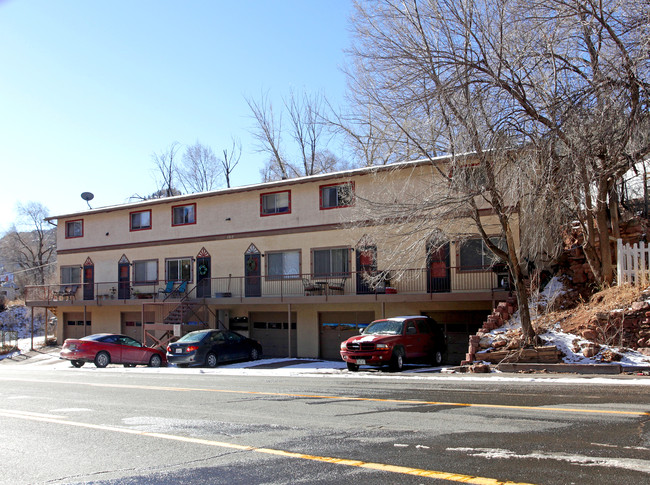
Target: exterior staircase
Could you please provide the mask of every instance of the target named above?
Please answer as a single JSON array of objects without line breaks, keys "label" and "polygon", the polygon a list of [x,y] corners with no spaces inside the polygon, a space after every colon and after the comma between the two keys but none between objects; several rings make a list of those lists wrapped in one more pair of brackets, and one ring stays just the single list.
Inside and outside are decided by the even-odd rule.
[{"label": "exterior staircase", "polygon": [[193,305],[187,302],[182,302],[167,314],[163,321],[164,324],[180,324],[185,323],[191,319],[191,316],[195,314],[197,305]]}]

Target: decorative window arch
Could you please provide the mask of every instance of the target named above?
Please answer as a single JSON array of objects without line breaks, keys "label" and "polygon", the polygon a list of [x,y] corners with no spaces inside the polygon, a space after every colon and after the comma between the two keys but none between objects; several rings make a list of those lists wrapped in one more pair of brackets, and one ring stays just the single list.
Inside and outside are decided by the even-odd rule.
[{"label": "decorative window arch", "polygon": [[256,247],[254,243],[251,243],[247,250],[246,250],[245,254],[261,254],[260,250]]}]

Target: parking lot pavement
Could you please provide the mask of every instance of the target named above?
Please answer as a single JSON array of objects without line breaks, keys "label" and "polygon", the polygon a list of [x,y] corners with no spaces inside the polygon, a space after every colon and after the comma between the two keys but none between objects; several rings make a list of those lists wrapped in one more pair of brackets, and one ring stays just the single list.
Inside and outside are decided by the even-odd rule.
[{"label": "parking lot pavement", "polygon": [[[226,370],[235,371],[266,372],[270,371],[298,373],[302,372],[311,373],[329,373],[338,374],[343,373],[347,374],[346,364],[342,361],[333,361],[317,359],[295,358],[267,358],[254,361],[247,361],[221,365],[214,369],[197,368],[181,369],[171,365],[166,368],[186,372],[197,372],[197,369],[204,373],[210,371]],[[72,368],[70,361],[59,359],[60,347],[45,347],[34,350],[15,354],[0,360],[0,366],[41,367],[60,369]],[[422,372],[440,372],[441,368],[435,368],[419,365],[405,366],[405,373]],[[377,369],[362,367],[361,372],[383,372]],[[124,368],[120,365],[109,365],[109,368],[118,369]],[[94,369],[94,365],[90,363],[83,367]]]}]

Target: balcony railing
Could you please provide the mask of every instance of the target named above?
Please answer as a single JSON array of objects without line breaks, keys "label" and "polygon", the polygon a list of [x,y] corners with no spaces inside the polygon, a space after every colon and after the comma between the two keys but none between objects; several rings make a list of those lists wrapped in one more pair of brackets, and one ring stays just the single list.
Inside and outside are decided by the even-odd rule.
[{"label": "balcony railing", "polygon": [[485,269],[475,270],[451,267],[441,273],[439,269],[433,274],[427,269],[410,269],[389,273],[352,272],[338,275],[324,275],[306,274],[278,276],[227,276],[202,279],[195,284],[186,285],[186,291],[168,293],[162,292],[166,284],[159,282],[149,282],[145,284],[131,284],[127,282],[99,282],[91,284],[66,284],[39,286],[29,286],[25,288],[27,302],[47,301],[95,301],[99,304],[109,300],[123,300],[146,299],[150,301],[162,301],[179,299],[285,297],[309,297],[345,295],[422,294],[451,293],[467,293],[507,289],[507,276]]}]

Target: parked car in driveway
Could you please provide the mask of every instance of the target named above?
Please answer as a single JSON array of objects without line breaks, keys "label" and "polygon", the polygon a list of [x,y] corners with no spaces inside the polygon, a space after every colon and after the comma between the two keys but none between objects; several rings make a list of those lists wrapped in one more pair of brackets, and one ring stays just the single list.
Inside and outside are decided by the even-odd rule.
[{"label": "parked car in driveway", "polygon": [[204,365],[208,367],[216,367],[219,363],[243,360],[258,360],[262,354],[261,344],[255,340],[243,336],[235,332],[224,330],[212,330],[208,329],[188,333],[175,342],[168,345],[166,357],[168,362],[181,366],[198,365]]},{"label": "parked car in driveway", "polygon": [[444,354],[446,350],[446,341],[444,333],[440,325],[433,319],[425,316],[401,316],[373,321],[363,330],[361,335],[352,337],[341,343],[340,354],[350,371],[358,371],[360,365],[381,366],[388,365],[392,371],[400,371],[406,361],[422,361],[434,365],[440,365],[443,361]]},{"label": "parked car in driveway", "polygon": [[59,358],[70,360],[74,367],[81,367],[87,362],[93,362],[99,368],[105,368],[109,363],[122,364],[126,367],[138,365],[147,365],[151,367],[159,367],[167,362],[163,351],[145,346],[138,341],[128,336],[117,334],[102,333],[90,335],[79,339],[65,339]]}]

